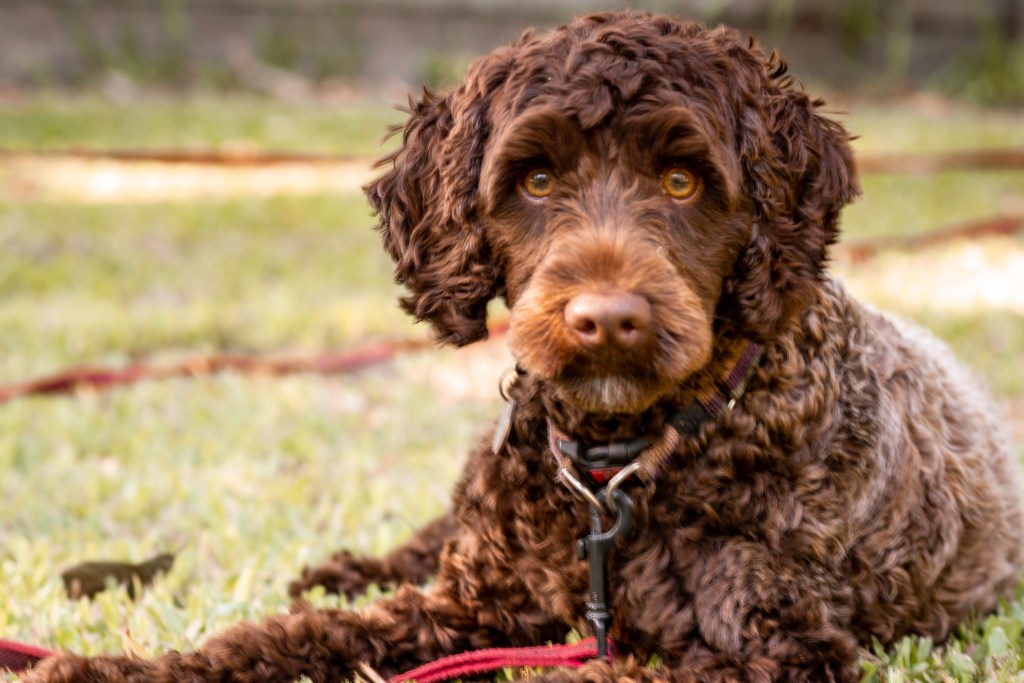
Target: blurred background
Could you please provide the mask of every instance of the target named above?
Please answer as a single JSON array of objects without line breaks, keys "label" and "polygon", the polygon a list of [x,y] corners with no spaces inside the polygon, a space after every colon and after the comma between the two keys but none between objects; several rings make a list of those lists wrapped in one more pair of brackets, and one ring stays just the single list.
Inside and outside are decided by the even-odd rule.
[{"label": "blurred background", "polygon": [[[457,84],[471,59],[513,39],[527,26],[548,27],[614,3],[579,0],[0,0],[0,550],[0,637],[88,653],[191,648],[230,623],[287,608],[286,581],[337,547],[381,554],[441,510],[467,450],[487,433],[500,407],[496,381],[510,361],[501,335],[463,350],[440,349],[394,305],[398,294],[360,189],[373,175],[371,165],[395,144],[381,141],[411,91]],[[693,0],[636,2],[632,6],[740,27],[781,52],[812,93],[826,97],[826,110],[853,133],[865,195],[843,213],[844,240],[833,252],[832,272],[861,298],[932,328],[990,385],[1020,455],[1024,447],[1024,0]],[[1024,603],[1014,602],[1000,615],[967,629],[942,650],[910,639],[893,652],[868,655],[869,666],[898,668],[910,680],[969,680],[988,672],[1019,675]],[[163,551],[177,556],[171,570],[133,601],[122,584],[82,601],[67,598],[60,571],[85,560],[142,561]],[[313,592],[314,605],[344,604],[343,600]]]},{"label": "blurred background", "polygon": [[[470,59],[512,39],[526,26],[551,27],[581,13],[613,7],[595,0],[257,0],[0,0],[0,44],[4,45],[0,76],[14,87],[96,87],[109,95],[126,97],[138,87],[241,89],[262,92],[291,101],[354,91],[380,94],[423,82],[433,85],[457,81]],[[637,9],[670,12],[755,32],[768,45],[781,49],[797,72],[810,81],[883,90],[926,85],[995,104],[1023,99],[1021,45],[1024,38],[1024,3],[1018,0],[643,0],[628,4]]]}]

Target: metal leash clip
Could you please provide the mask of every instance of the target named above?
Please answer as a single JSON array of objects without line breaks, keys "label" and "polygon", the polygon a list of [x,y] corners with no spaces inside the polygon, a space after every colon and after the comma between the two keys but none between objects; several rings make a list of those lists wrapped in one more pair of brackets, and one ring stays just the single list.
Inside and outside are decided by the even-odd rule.
[{"label": "metal leash clip", "polygon": [[634,461],[622,469],[611,478],[604,490],[605,498],[608,508],[613,509],[617,508],[615,499],[615,495],[622,483],[638,472],[642,467],[639,461]]},{"label": "metal leash clip", "polygon": [[631,498],[617,487],[621,480],[614,489],[610,483],[606,495],[609,506],[614,507],[616,519],[611,529],[605,532],[602,526],[602,516],[603,506],[593,493],[586,491],[594,500],[590,506],[591,534],[577,542],[577,555],[580,560],[589,559],[590,598],[587,602],[586,620],[591,624],[597,643],[599,658],[609,659],[607,635],[611,619],[608,605],[607,584],[608,556],[616,539],[628,533],[632,529],[633,513],[633,503]]}]

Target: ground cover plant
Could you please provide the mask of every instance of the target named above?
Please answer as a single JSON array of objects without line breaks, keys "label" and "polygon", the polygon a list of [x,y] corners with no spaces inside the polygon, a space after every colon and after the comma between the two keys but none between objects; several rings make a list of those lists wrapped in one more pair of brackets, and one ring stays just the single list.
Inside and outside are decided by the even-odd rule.
[{"label": "ground cover plant", "polygon": [[[413,353],[353,375],[273,377],[231,374],[145,383],[105,393],[83,390],[69,396],[32,398],[0,405],[0,637],[92,654],[121,651],[127,643],[152,653],[169,648],[190,649],[233,622],[287,609],[286,583],[304,565],[339,547],[381,554],[442,508],[464,454],[498,412],[497,378],[509,361],[501,339],[466,349]],[[397,311],[390,269],[357,186],[328,194],[319,189],[270,197],[241,194],[168,200],[111,198],[99,204],[56,192],[24,194],[0,162],[0,384],[83,363],[116,365],[140,359],[157,363],[211,351],[311,353],[427,334]],[[907,252],[892,251],[861,263],[837,254],[833,269],[862,298],[928,325],[989,381],[1013,427],[1018,451],[1024,457],[1024,238],[1002,237]],[[43,97],[0,109],[0,147],[14,149],[121,145],[130,114],[133,146],[222,146],[241,139],[253,149],[372,154],[385,122],[395,118],[385,107],[313,111],[245,100],[197,100],[170,110],[147,105],[108,118],[110,105],[98,100]],[[864,177],[865,196],[843,215],[845,239],[925,232],[953,222],[1024,211],[1024,171],[943,173],[935,176],[875,175]],[[965,626],[950,642],[938,646],[910,637],[889,652],[865,652],[865,676],[893,680],[1024,680],[1023,595],[998,614]],[[846,120],[861,153],[1024,146],[1019,114],[910,103],[851,105]],[[173,570],[132,602],[124,588],[112,588],[91,601],[66,599],[60,571],[86,559],[142,560],[165,550],[178,554]],[[343,600],[314,591],[308,598],[316,605],[341,604]]]}]

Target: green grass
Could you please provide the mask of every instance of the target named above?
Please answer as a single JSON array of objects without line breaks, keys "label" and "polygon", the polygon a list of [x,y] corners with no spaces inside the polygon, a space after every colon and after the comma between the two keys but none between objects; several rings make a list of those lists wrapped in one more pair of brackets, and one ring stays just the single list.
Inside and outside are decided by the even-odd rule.
[{"label": "green grass", "polygon": [[901,683],[905,681],[918,681],[922,683],[946,683],[950,681],[966,682],[983,680],[1004,681],[1020,681],[1024,669],[1020,649],[1024,619],[1024,593],[1019,589],[1015,600],[1000,607],[996,614],[973,624],[961,626],[945,646],[937,647],[929,639],[915,638],[904,638],[888,652],[875,643],[864,667],[865,680],[884,680],[890,683]]},{"label": "green grass", "polygon": [[987,109],[938,100],[922,102],[907,101],[892,104],[887,102],[853,103],[847,106],[826,107],[826,111],[846,112],[836,116],[858,139],[853,144],[859,153],[895,153],[914,152],[923,153],[1016,147],[1024,147],[1024,128],[1021,124],[1021,109]]},{"label": "green grass", "polygon": [[[496,414],[502,341],[488,348],[406,354],[394,362],[352,375],[268,377],[233,375],[151,382],[109,392],[15,401],[0,410],[0,636],[90,654],[121,651],[123,629],[150,651],[192,648],[233,622],[286,609],[285,585],[304,565],[339,547],[383,553],[442,508],[466,451]],[[88,204],[53,198],[20,200],[4,189],[0,170],[0,382],[12,382],[80,363],[118,364],[139,358],[161,361],[207,351],[312,352],[356,345],[370,338],[426,335],[397,311],[389,261],[382,253],[365,203],[357,192],[170,202]],[[387,113],[295,109],[276,104],[233,99],[120,108],[92,99],[43,98],[0,109],[0,147],[220,145],[243,137],[254,148],[370,154]],[[950,342],[1007,403],[1024,397],[1024,315],[997,305],[964,309],[912,289],[910,280],[960,272],[963,259],[998,265],[1004,256],[1024,253],[1024,239],[989,241],[976,253],[956,244],[915,254],[895,252],[856,266],[838,263],[837,270],[860,296],[924,323]],[[1024,174],[955,174],[926,178],[876,175],[865,179],[865,197],[843,216],[847,238],[926,231],[1022,201]],[[891,680],[1020,680],[1024,600],[1017,599],[996,615],[967,627],[941,648],[913,638],[866,658],[867,671],[885,672]],[[1024,141],[1000,113],[980,112],[973,122],[957,113],[945,129],[941,119],[916,125],[912,112],[875,108],[848,118],[868,149],[937,149]],[[132,603],[123,589],[108,591],[93,601],[68,602],[59,577],[62,569],[86,559],[141,560],[167,549],[179,553],[173,571]],[[1008,276],[998,285],[1010,292],[1021,282]],[[314,593],[315,604],[340,604],[337,599]]]},{"label": "green grass", "polygon": [[[436,363],[454,370],[454,362],[431,354],[405,357],[395,365],[344,378],[300,376],[274,379],[232,376],[151,383],[120,392],[17,402],[0,410],[0,493],[5,501],[0,552],[0,581],[6,597],[0,610],[0,634],[85,653],[120,652],[123,628],[148,648],[194,648],[207,636],[242,618],[256,618],[287,607],[285,586],[305,562],[318,561],[329,548],[344,546],[380,554],[411,533],[415,525],[439,513],[476,428],[492,414],[489,403],[466,398],[438,399]],[[138,558],[169,550],[179,552],[173,571],[133,605],[123,589],[102,595],[95,603],[67,601],[58,571],[86,558]],[[314,596],[317,604],[336,604],[338,600]]]},{"label": "green grass", "polygon": [[1024,170],[979,172],[961,171],[940,173],[932,176],[889,174],[869,174],[861,179],[863,195],[843,211],[843,227],[844,240],[920,233],[962,222],[988,218],[1001,212],[1014,210],[1019,214],[1024,213]]},{"label": "green grass", "polygon": [[391,302],[399,292],[390,279],[390,261],[380,248],[370,212],[361,195],[231,199],[214,201],[126,204],[0,203],[0,330],[0,380],[9,381],[80,362],[115,362],[169,350],[311,350],[343,345],[373,335],[410,333],[409,324]]},{"label": "green grass", "polygon": [[402,114],[386,104],[370,103],[343,106],[328,104],[304,107],[291,106],[271,100],[240,95],[221,97],[194,95],[189,97],[149,96],[126,105],[92,96],[51,94],[26,98],[0,104],[0,149],[23,150],[46,150],[72,148],[115,149],[240,147],[264,151],[292,151],[368,156],[378,156],[387,125],[402,120]]}]

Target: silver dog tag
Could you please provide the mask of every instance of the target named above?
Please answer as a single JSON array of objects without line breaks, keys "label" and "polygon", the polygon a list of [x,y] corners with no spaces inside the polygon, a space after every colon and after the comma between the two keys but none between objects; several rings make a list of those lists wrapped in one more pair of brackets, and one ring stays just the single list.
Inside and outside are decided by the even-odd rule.
[{"label": "silver dog tag", "polygon": [[513,418],[516,406],[514,400],[507,400],[504,405],[501,412],[496,425],[491,444],[493,453],[499,454],[507,442],[510,432]]}]

